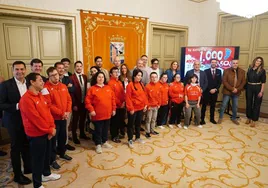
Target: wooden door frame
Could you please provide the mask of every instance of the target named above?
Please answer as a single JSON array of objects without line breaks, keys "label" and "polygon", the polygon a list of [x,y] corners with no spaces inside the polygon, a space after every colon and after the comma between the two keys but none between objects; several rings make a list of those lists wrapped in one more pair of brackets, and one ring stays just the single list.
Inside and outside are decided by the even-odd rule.
[{"label": "wooden door frame", "polygon": [[177,25],[169,24],[154,22],[149,22],[149,33],[148,40],[149,38],[148,47],[148,55],[149,59],[152,59],[152,49],[153,37],[153,33],[154,29],[158,29],[171,31],[180,32],[185,32],[185,39],[184,43],[186,47],[188,44],[188,28],[187,26],[183,26]]},{"label": "wooden door frame", "polygon": [[[74,60],[78,60],[77,45],[77,37],[76,24],[78,20],[78,16],[75,14],[55,11],[51,11],[39,9],[30,8],[15,6],[5,5],[1,5],[0,3],[0,13],[4,16],[21,17],[38,19],[45,19],[53,21],[54,20],[63,21],[67,22],[70,27],[68,32],[70,33],[70,45],[71,43],[70,50],[70,55]],[[3,70],[1,64],[0,66],[0,74]]]}]

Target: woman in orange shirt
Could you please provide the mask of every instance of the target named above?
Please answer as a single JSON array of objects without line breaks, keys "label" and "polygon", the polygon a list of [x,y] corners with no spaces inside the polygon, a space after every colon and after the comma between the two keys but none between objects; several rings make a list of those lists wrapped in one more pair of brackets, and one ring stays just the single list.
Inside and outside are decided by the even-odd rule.
[{"label": "woman in orange shirt", "polygon": [[127,85],[126,92],[126,104],[128,116],[127,135],[128,133],[128,144],[130,148],[133,148],[133,127],[135,124],[135,131],[136,141],[143,144],[145,143],[140,137],[140,130],[143,112],[145,112],[147,107],[148,101],[146,95],[144,86],[141,81],[142,79],[143,74],[141,70],[139,69],[135,69],[133,70],[132,81]]},{"label": "woman in orange shirt", "polygon": [[173,78],[173,82],[170,84],[169,93],[170,98],[171,102],[171,116],[169,122],[169,127],[172,128],[174,124],[177,124],[178,127],[181,128],[181,116],[183,108],[184,94],[184,86],[181,80],[180,74],[176,73]]},{"label": "woman in orange shirt", "polygon": [[185,114],[184,129],[188,129],[188,128],[190,121],[191,114],[193,108],[195,115],[195,125],[196,125],[200,128],[202,128],[202,125],[200,125],[200,119],[201,115],[200,102],[202,94],[202,91],[199,85],[198,84],[198,78],[196,74],[193,74],[189,79],[188,84],[185,88],[185,101],[186,103]]},{"label": "woman in orange shirt", "polygon": [[[94,135],[94,140],[96,147],[96,152],[98,153],[102,153],[102,147],[111,149],[113,147],[107,142],[108,138],[108,129],[110,125],[110,122],[111,116],[114,116],[116,112],[116,105],[114,92],[112,90],[110,86],[106,85],[106,80],[105,76],[103,72],[98,72],[93,76],[92,81],[92,85],[88,91],[85,100],[86,110],[87,108],[90,114],[92,123],[93,123],[95,128]],[[103,144],[102,146],[100,145]]]}]

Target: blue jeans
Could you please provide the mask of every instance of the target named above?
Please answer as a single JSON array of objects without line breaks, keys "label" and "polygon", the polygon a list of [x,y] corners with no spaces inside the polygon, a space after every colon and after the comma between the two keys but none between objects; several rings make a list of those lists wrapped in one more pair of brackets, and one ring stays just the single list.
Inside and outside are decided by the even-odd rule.
[{"label": "blue jeans", "polygon": [[223,118],[224,112],[227,106],[230,99],[231,97],[232,101],[232,118],[230,119],[235,120],[237,116],[237,114],[238,100],[238,96],[234,95],[223,95],[223,99],[222,104],[220,110],[220,117],[218,118]]}]

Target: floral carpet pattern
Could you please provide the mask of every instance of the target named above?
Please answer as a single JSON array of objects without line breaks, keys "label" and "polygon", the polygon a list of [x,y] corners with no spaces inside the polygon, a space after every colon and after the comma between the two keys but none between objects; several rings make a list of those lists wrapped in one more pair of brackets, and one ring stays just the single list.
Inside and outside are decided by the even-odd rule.
[{"label": "floral carpet pattern", "polygon": [[[134,142],[134,149],[129,149],[127,145],[127,138],[121,144],[110,143],[115,147],[112,149],[103,149],[103,154],[95,154],[93,142],[82,142],[81,146],[76,146],[76,150],[68,153],[74,159],[70,162],[58,160],[62,167],[57,173],[62,174],[62,178],[57,181],[44,183],[44,187],[64,187],[85,188],[89,187],[100,188],[129,188],[133,187],[159,188],[188,187],[192,188],[209,187],[240,187],[261,188],[268,187],[268,125],[266,121],[259,122],[255,128],[251,128],[245,124],[245,118],[241,118],[239,126],[235,125],[226,117],[221,125],[214,125],[208,122],[202,129],[191,125],[188,130],[176,128],[172,129],[167,128],[162,130],[157,129],[160,134],[156,136],[153,135],[151,139],[146,139],[146,144],[142,145]],[[0,187],[19,187],[12,180],[12,170],[9,157],[0,157]],[[8,150],[10,146],[6,145],[3,150]],[[24,188],[32,187],[32,185],[28,185]]]}]

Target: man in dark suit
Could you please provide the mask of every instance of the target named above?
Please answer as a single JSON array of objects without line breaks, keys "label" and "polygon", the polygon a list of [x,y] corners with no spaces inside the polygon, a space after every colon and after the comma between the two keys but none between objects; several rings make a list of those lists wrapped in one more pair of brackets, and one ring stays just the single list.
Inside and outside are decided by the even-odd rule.
[{"label": "man in dark suit", "polygon": [[86,135],[84,130],[85,126],[86,113],[87,113],[84,102],[87,90],[87,76],[83,74],[82,73],[83,69],[83,65],[81,61],[77,61],[74,65],[74,74],[70,77],[76,89],[74,93],[73,94],[72,100],[73,100],[72,104],[73,108],[73,115],[72,128],[72,132],[73,142],[76,144],[80,144],[80,141],[78,140],[76,130],[77,132],[77,126],[79,123],[80,134],[79,138],[82,139],[88,140],[89,139]]},{"label": "man in dark suit", "polygon": [[31,180],[22,174],[21,165],[21,157],[22,157],[24,168],[24,174],[28,174],[32,172],[31,164],[31,160],[29,148],[29,143],[23,127],[19,104],[20,99],[24,94],[27,91],[25,75],[26,71],[26,66],[24,62],[20,61],[15,61],[12,66],[13,70],[13,75],[14,77],[0,84],[0,110],[4,111],[3,121],[3,125],[8,129],[9,134],[11,138],[11,162],[13,167],[14,177],[14,181],[22,185],[26,185],[31,183]]},{"label": "man in dark suit", "polygon": [[217,64],[217,60],[215,59],[211,59],[210,64],[211,62],[211,68],[205,70],[206,75],[208,80],[208,85],[207,89],[203,92],[203,103],[201,113],[201,120],[200,124],[202,125],[206,124],[205,120],[205,116],[206,108],[207,104],[210,104],[210,122],[214,124],[218,124],[217,123],[214,118],[215,112],[215,107],[217,100],[218,95],[222,80],[222,75],[221,70],[220,70],[216,68]]},{"label": "man in dark suit", "polygon": [[71,76],[72,74],[73,73],[69,72],[69,68],[71,63],[70,59],[66,58],[62,58],[64,59],[61,59],[61,63],[63,63],[64,67],[64,72],[65,70],[64,75],[65,76]]},{"label": "man in dark suit", "polygon": [[[2,117],[3,115],[2,110],[0,110],[0,140],[2,139],[1,135],[2,137],[1,132],[2,121]],[[3,152],[0,148],[0,156],[4,156],[8,154],[4,151]],[[4,77],[0,76],[0,84],[4,81]]]},{"label": "man in dark suit", "polygon": [[[31,71],[34,73],[36,73],[40,74],[44,83],[48,80],[46,77],[41,75],[43,67],[43,62],[39,59],[37,58],[33,58],[35,59],[32,59],[30,63],[31,67]],[[26,77],[27,83],[28,81],[28,74]]]},{"label": "man in dark suit", "polygon": [[198,82],[202,90],[203,93],[207,88],[208,84],[208,82],[207,77],[204,71],[200,70],[200,63],[199,61],[195,61],[193,67],[194,65],[194,69],[187,71],[187,72],[184,79],[184,84],[186,85],[188,83],[188,79],[194,74],[196,74],[198,78]]}]

